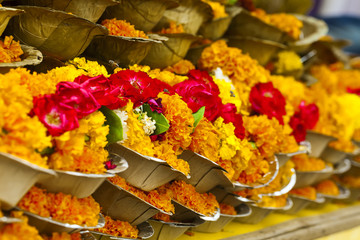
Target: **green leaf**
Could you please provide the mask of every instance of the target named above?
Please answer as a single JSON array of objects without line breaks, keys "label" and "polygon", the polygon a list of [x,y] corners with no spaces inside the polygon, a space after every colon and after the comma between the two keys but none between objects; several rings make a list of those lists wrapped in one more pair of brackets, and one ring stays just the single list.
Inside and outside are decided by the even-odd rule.
[{"label": "green leaf", "polygon": [[155,135],[157,135],[166,132],[169,128],[170,126],[168,121],[163,114],[155,112],[152,111],[149,104],[143,104],[143,111],[147,113],[147,116],[152,118],[152,119],[156,121],[156,128],[154,134]]},{"label": "green leaf", "polygon": [[249,144],[250,143],[253,148],[253,149],[257,149],[257,147],[255,143],[256,142],[251,142],[250,140]]},{"label": "green leaf", "polygon": [[46,156],[44,155],[48,156],[55,152],[54,148],[48,147],[44,148],[41,152],[36,151],[39,153],[43,156]]},{"label": "green leaf", "polygon": [[200,108],[197,112],[192,114],[194,118],[195,122],[194,120],[194,128],[196,128],[196,127],[200,121],[203,117],[205,112],[205,106],[204,106]]},{"label": "green leaf", "polygon": [[122,140],[123,138],[123,129],[122,125],[121,120],[113,111],[108,108],[104,106],[103,105],[100,109],[101,113],[102,112],[106,118],[105,124],[109,126],[109,133],[107,136],[107,140],[109,144],[114,143],[115,143]]}]

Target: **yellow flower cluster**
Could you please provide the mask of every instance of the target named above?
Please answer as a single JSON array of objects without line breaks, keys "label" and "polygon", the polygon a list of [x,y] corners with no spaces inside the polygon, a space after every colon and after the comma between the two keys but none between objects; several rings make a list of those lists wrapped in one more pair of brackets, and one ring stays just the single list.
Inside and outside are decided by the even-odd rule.
[{"label": "yellow flower cluster", "polygon": [[212,8],[214,17],[213,16],[213,20],[219,19],[220,18],[224,18],[228,16],[228,15],[225,10],[225,6],[218,2],[213,1],[209,0],[201,0],[204,2],[208,4]]},{"label": "yellow flower cluster", "polygon": [[271,157],[276,153],[289,153],[298,151],[299,147],[294,138],[289,131],[286,131],[285,127],[278,122],[275,118],[269,119],[265,115],[256,116],[246,117],[243,118],[244,122],[244,126],[247,132],[247,137],[249,141],[253,141],[259,149],[260,153],[266,158]]},{"label": "yellow flower cluster", "polygon": [[284,13],[268,14],[262,9],[255,9],[257,10],[251,12],[251,16],[252,15],[260,19],[266,23],[272,25],[285,32],[294,39],[299,39],[301,32],[301,28],[303,27],[303,23],[298,19],[294,16],[289,14]]},{"label": "yellow flower cluster", "polygon": [[32,107],[32,97],[30,91],[21,82],[17,70],[13,70],[8,73],[0,76],[0,152],[9,153],[42,167],[47,168],[47,158],[40,155],[40,152],[46,148],[52,146],[51,142],[51,138],[47,136],[47,130],[41,123],[36,116],[31,118],[28,114]]},{"label": "yellow flower cluster", "polygon": [[282,51],[278,53],[278,59],[276,63],[275,64],[276,70],[276,74],[290,73],[292,72],[301,70],[303,67],[301,60],[301,59],[295,52],[291,51]]},{"label": "yellow flower cluster", "polygon": [[263,207],[280,208],[285,207],[287,203],[288,194],[283,194],[285,195],[277,196],[266,196],[262,197],[261,201],[258,203],[257,204],[258,206]]},{"label": "yellow flower cluster", "polygon": [[241,109],[243,114],[248,114],[250,110],[249,94],[252,87],[257,83],[262,82],[268,82],[270,76],[269,72],[256,61],[246,54],[243,54],[239,48],[228,47],[224,40],[220,40],[215,42],[208,47],[204,49],[199,60],[198,66],[202,69],[212,71],[219,67],[222,69],[223,73],[229,77],[236,89],[236,94],[243,104]]},{"label": "yellow flower cluster", "polygon": [[180,60],[180,61],[171,66],[169,66],[164,69],[165,71],[169,71],[173,73],[183,75],[187,75],[189,71],[195,69],[195,67],[190,61],[186,60]]},{"label": "yellow flower cluster", "polygon": [[295,169],[298,171],[319,171],[325,168],[326,166],[325,162],[322,159],[318,158],[310,157],[306,154],[300,154],[292,157],[291,159],[294,163],[295,165]]},{"label": "yellow flower cluster", "polygon": [[50,156],[49,163],[50,167],[54,169],[70,171],[77,171],[85,173],[104,173],[106,170],[103,163],[107,160],[108,153],[104,148],[107,143],[106,135],[109,133],[109,126],[104,126],[105,117],[101,112],[97,111],[79,120],[79,128],[66,132],[58,137],[54,137],[56,152]]},{"label": "yellow flower cluster", "polygon": [[0,40],[0,63],[9,63],[14,62],[21,61],[21,59],[20,57],[23,53],[23,51],[20,45],[19,41],[15,41],[13,40],[13,36],[5,36],[5,37],[4,41]]},{"label": "yellow flower cluster", "polygon": [[239,98],[235,97],[234,93],[235,89],[231,82],[227,82],[226,80],[222,79],[218,79],[214,77],[213,78],[213,79],[215,83],[218,87],[220,92],[219,96],[221,99],[223,104],[231,103],[235,105],[237,109],[238,112],[240,112],[241,105],[241,101]]},{"label": "yellow flower cluster", "polygon": [[248,166],[245,170],[241,172],[238,178],[235,178],[235,180],[241,183],[245,184],[249,184],[257,182],[258,183],[265,183],[265,178],[263,178],[270,170],[269,160],[273,159],[273,157],[268,159],[264,158],[260,153],[258,149],[252,149],[252,153],[250,161],[248,162]]},{"label": "yellow flower cluster", "polygon": [[331,147],[337,150],[342,151],[348,153],[353,153],[357,148],[357,147],[351,140],[347,140],[340,138],[338,140],[330,142],[329,145]]}]

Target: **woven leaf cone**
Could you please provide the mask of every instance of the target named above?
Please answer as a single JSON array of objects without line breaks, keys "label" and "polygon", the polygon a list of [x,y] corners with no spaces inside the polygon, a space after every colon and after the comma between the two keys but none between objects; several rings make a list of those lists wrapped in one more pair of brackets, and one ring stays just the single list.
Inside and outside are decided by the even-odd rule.
[{"label": "woven leaf cone", "polygon": [[261,65],[264,65],[268,63],[272,58],[276,56],[279,51],[286,49],[286,46],[282,44],[275,42],[272,41],[249,37],[229,37],[229,40],[228,45],[231,47],[235,47],[241,49],[244,53],[248,53],[252,58],[257,60]]},{"label": "woven leaf cone", "polygon": [[235,6],[231,6],[226,9],[226,11],[228,14],[228,16],[223,18],[219,18],[202,24],[198,32],[198,34],[203,36],[205,38],[213,40],[216,40],[220,38],[224,35],[228,28],[230,24],[232,19],[238,14],[241,12],[240,8]]},{"label": "woven leaf cone", "polygon": [[160,44],[154,44],[150,50],[148,54],[141,63],[141,64],[150,66],[152,68],[164,68],[172,65],[176,63],[184,58],[192,42],[198,39],[196,36],[190,34],[184,33],[179,33],[175,34],[161,34],[161,36],[167,37],[169,40]]},{"label": "woven leaf cone", "polygon": [[135,28],[146,32],[151,31],[153,28],[159,21],[162,17],[166,9],[171,8],[178,6],[178,0],[116,0],[117,4],[106,9],[101,19],[110,19],[115,18],[119,20],[125,20],[129,22],[133,25],[135,25]]},{"label": "woven leaf cone", "polygon": [[121,36],[115,36],[110,35],[104,36],[95,37],[85,52],[85,54],[92,57],[97,58],[103,61],[108,62],[111,60],[115,62],[120,66],[125,67],[136,64],[140,63],[145,57],[148,53],[153,44],[161,44],[161,41],[151,39],[127,37]]},{"label": "woven leaf cone", "polygon": [[213,13],[211,7],[207,4],[199,0],[181,0],[180,5],[176,8],[170,9],[165,11],[163,17],[154,29],[156,31],[168,27],[170,21],[174,21],[178,24],[182,24],[185,32],[191,34],[195,35],[198,31],[201,25],[205,22],[210,21],[213,17]]},{"label": "woven leaf cone", "polygon": [[[0,8],[0,34],[1,36],[7,26],[9,21],[13,16],[23,13],[23,10],[13,8],[1,7]],[[2,2],[1,0],[0,2]]]},{"label": "woven leaf cone", "polygon": [[12,19],[9,24],[9,30],[14,36],[16,38],[28,45],[36,47],[46,55],[63,60],[72,59],[82,53],[90,43],[93,38],[98,35],[106,35],[107,31],[105,27],[93,23],[87,20],[64,12],[41,7],[25,6],[21,6],[17,7],[26,11],[27,12]]},{"label": "woven leaf cone", "polygon": [[73,14],[86,19],[92,22],[97,22],[107,7],[116,4],[113,0],[21,0],[21,3],[24,5],[47,7],[57,10],[59,10]]},{"label": "woven leaf cone", "polygon": [[285,43],[291,39],[287,34],[287,33],[282,31],[274,26],[268,24],[264,22],[256,17],[251,15],[249,12],[244,9],[241,9],[240,13],[236,16],[233,19],[226,34],[228,36],[235,36],[252,37],[281,43]]}]

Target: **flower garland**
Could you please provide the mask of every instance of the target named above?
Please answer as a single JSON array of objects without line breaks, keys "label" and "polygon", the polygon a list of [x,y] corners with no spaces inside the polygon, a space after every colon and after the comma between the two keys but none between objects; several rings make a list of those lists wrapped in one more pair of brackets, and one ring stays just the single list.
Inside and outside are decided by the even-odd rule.
[{"label": "flower garland", "polygon": [[21,60],[20,56],[24,53],[22,49],[21,48],[19,41],[15,41],[13,40],[13,36],[5,36],[5,38],[2,42],[2,40],[0,40],[0,63],[8,63],[21,61]]},{"label": "flower garland", "polygon": [[115,177],[108,178],[109,181],[114,184],[119,186],[125,190],[133,194],[154,206],[166,212],[170,212],[174,213],[175,212],[175,208],[174,207],[171,203],[171,195],[167,192],[163,190],[163,187],[147,192],[132,186],[128,183],[127,183],[125,179],[119,176],[115,176]]},{"label": "flower garland", "polygon": [[115,18],[111,19],[106,19],[101,22],[102,25],[106,27],[109,31],[110,36],[111,35],[120,36],[131,37],[148,38],[148,37],[143,31],[137,30],[135,29],[134,25],[132,25],[128,22],[124,20],[118,20]]},{"label": "flower garland", "polygon": [[316,190],[315,188],[311,186],[306,186],[308,187],[299,188],[290,190],[290,192],[288,193],[304,197],[308,199],[313,200],[313,201],[317,199]]},{"label": "flower garland", "polygon": [[113,220],[110,216],[105,216],[105,226],[102,228],[95,229],[94,231],[118,237],[128,238],[132,238],[136,239],[138,237],[138,233],[139,231],[136,226],[132,226],[129,222],[117,220]]},{"label": "flower garland", "polygon": [[67,194],[59,193],[47,193],[46,190],[33,186],[20,201],[17,206],[24,210],[25,210],[43,217],[51,217],[55,220],[66,223],[90,226],[95,226],[98,224],[98,220],[100,211],[100,205],[90,196],[86,198],[79,199],[73,196]]},{"label": "flower garland", "polygon": [[176,181],[169,183],[164,186],[164,189],[171,194],[172,198],[182,204],[200,213],[205,215],[209,215],[214,214],[219,207],[219,203],[216,201],[216,197],[210,193],[205,193],[201,194],[195,191],[195,187],[180,180],[181,181]]}]

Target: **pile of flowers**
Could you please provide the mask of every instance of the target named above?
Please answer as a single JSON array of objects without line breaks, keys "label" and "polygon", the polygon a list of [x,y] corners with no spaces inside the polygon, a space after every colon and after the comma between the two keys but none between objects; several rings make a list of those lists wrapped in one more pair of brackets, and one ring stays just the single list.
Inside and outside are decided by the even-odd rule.
[{"label": "pile of flowers", "polygon": [[148,36],[142,31],[138,30],[135,29],[134,25],[132,25],[128,22],[124,20],[118,20],[115,18],[111,19],[106,19],[101,22],[102,25],[106,27],[109,31],[109,34],[112,35],[118,36],[133,37],[146,38],[147,40]]},{"label": "pile of flowers", "polygon": [[315,188],[311,186],[301,188],[293,189],[288,193],[293,194],[299,196],[304,197],[311,200],[316,200],[317,198],[317,193]]},{"label": "pile of flowers", "polygon": [[329,179],[327,179],[315,185],[316,191],[320,193],[328,195],[337,196],[341,193],[340,192],[339,188],[335,182]]},{"label": "pile of flowers", "polygon": [[260,202],[257,203],[258,206],[268,208],[281,208],[286,206],[287,202],[288,194],[283,194],[285,195],[275,196],[264,196],[262,197]]},{"label": "pile of flowers", "polygon": [[234,207],[228,204],[222,203],[219,204],[220,208],[220,212],[221,214],[232,215],[237,215],[237,213]]},{"label": "pile of flowers", "polygon": [[298,171],[318,171],[323,170],[326,166],[326,164],[322,159],[318,158],[310,157],[306,154],[301,154],[294,156],[291,159],[293,163],[294,161],[295,167],[295,169]]},{"label": "pile of flowers", "polygon": [[108,179],[110,182],[114,184],[131,193],[147,202],[156,207],[166,212],[170,213],[174,213],[175,209],[171,202],[171,194],[170,194],[165,190],[163,186],[151,191],[147,192],[140,189],[132,186],[128,183],[126,181],[124,178],[117,176]]},{"label": "pile of flowers", "polygon": [[201,0],[204,2],[208,4],[211,8],[213,12],[213,20],[219,19],[220,18],[224,18],[228,16],[228,15],[225,10],[225,6],[218,2],[217,2],[210,0]]},{"label": "pile of flowers", "polygon": [[50,217],[55,220],[66,223],[73,224],[91,226],[96,226],[98,222],[100,210],[100,205],[90,196],[86,198],[79,199],[73,196],[67,194],[59,193],[48,193],[46,190],[33,186],[20,201],[17,206],[22,209],[38,215],[44,217]]},{"label": "pile of flowers", "polygon": [[182,24],[177,24],[176,22],[172,21],[169,22],[169,27],[167,28],[163,28],[157,33],[164,34],[170,34],[185,33],[184,28]]},{"label": "pile of flowers", "polygon": [[94,231],[114,236],[118,237],[131,238],[135,239],[138,237],[138,233],[139,231],[136,226],[134,226],[130,225],[130,223],[123,221],[118,220],[114,220],[110,217],[108,216],[104,216],[106,222],[104,227],[102,228],[95,229]]},{"label": "pile of flowers", "polygon": [[219,204],[216,200],[215,196],[210,193],[205,193],[201,194],[195,191],[195,187],[180,180],[164,185],[163,190],[169,193],[173,199],[177,201],[187,207],[195,211],[208,216],[214,214],[219,208]]}]

